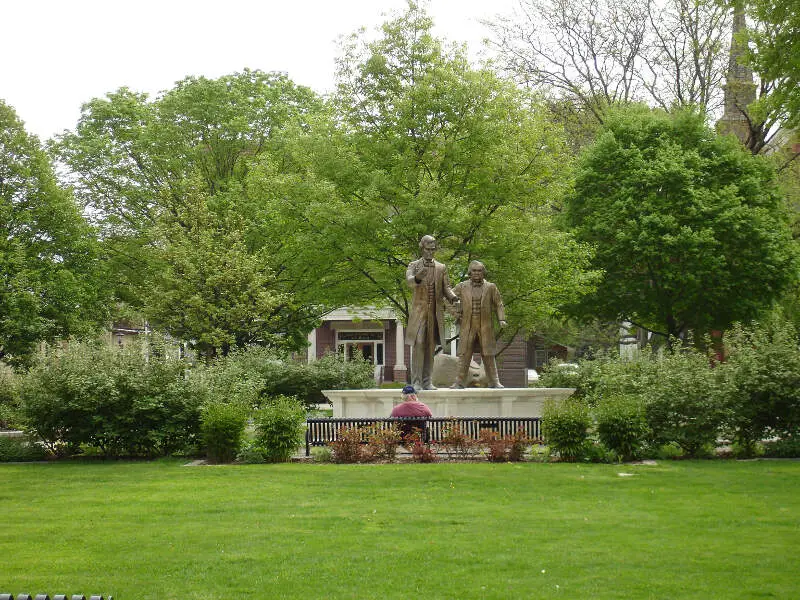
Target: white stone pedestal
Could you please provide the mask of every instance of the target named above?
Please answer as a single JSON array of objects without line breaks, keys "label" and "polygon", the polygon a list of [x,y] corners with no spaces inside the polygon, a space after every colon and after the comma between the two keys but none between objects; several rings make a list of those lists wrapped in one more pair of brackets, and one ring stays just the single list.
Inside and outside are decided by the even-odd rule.
[{"label": "white stone pedestal", "polygon": [[[468,388],[464,389],[443,389],[418,392],[418,399],[428,405],[434,417],[467,416],[517,417],[541,417],[544,403],[548,400],[562,400],[568,397],[574,392],[574,388],[503,388],[499,389],[479,388]],[[393,407],[402,402],[402,396],[399,389],[363,389],[359,390],[323,390],[324,395],[333,403],[333,418],[373,418],[388,417]]]}]

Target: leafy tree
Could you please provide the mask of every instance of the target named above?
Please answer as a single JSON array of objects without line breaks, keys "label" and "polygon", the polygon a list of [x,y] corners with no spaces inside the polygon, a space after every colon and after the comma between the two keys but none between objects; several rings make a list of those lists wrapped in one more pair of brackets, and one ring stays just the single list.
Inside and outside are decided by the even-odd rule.
[{"label": "leafy tree", "polygon": [[150,293],[144,302],[145,311],[153,321],[180,339],[191,340],[195,348],[209,358],[219,349],[225,354],[233,347],[242,347],[259,343],[278,347],[286,345],[291,349],[305,342],[285,335],[284,331],[295,332],[280,315],[292,299],[274,288],[270,257],[261,249],[249,250],[243,235],[240,219],[234,214],[215,215],[202,191],[187,191],[183,206],[173,215],[167,214],[160,221],[157,238],[162,241],[152,252],[157,266],[150,281]]},{"label": "leafy tree", "polygon": [[485,261],[491,278],[499,282],[511,319],[517,326],[528,325],[554,312],[556,304],[581,292],[591,281],[584,271],[589,250],[553,227],[547,204],[557,200],[565,189],[567,157],[563,138],[538,102],[488,69],[472,68],[460,47],[447,46],[431,35],[432,22],[421,8],[410,2],[408,12],[383,25],[381,37],[373,42],[357,34],[346,43],[339,64],[337,95],[330,102],[331,117],[320,121],[310,135],[298,138],[288,154],[293,164],[263,161],[259,172],[254,171],[247,185],[269,202],[261,222],[266,231],[282,230],[280,260],[301,277],[316,282],[309,300],[331,305],[389,304],[401,315],[408,316],[409,292],[403,277],[407,263],[417,256],[419,239],[425,234],[435,235],[441,248],[436,257],[450,266],[452,279],[457,282],[466,272],[470,258]]},{"label": "leafy tree", "polygon": [[37,343],[92,332],[106,317],[103,273],[94,232],[85,221],[71,195],[57,184],[49,157],[41,148],[37,138],[28,134],[12,108],[0,100],[0,358],[23,363],[30,355]]},{"label": "leafy tree", "polygon": [[322,106],[313,91],[296,85],[283,75],[248,70],[214,79],[188,77],[153,101],[125,88],[86,104],[76,132],[64,134],[53,148],[70,170],[70,179],[79,197],[97,218],[119,283],[118,297],[142,311],[154,326],[195,344],[206,356],[234,345],[278,342],[293,349],[302,346],[314,320],[295,301],[291,282],[279,276],[284,269],[273,261],[269,241],[275,236],[273,231],[262,237],[254,235],[247,219],[257,204],[244,185],[251,162],[266,154],[280,156],[284,130],[291,124],[307,128],[309,116]]},{"label": "leafy tree", "polygon": [[627,321],[672,338],[683,336],[690,330],[700,333],[728,328],[735,321],[748,319],[759,313],[797,277],[797,261],[780,195],[775,184],[774,172],[764,160],[748,155],[734,138],[717,136],[696,112],[680,111],[671,115],[639,106],[611,113],[601,137],[581,156],[574,190],[567,204],[567,218],[579,239],[596,245],[593,266],[606,272],[596,291],[577,307],[579,314]]},{"label": "leafy tree", "polygon": [[748,0],[747,5],[750,10],[750,14],[758,24],[750,33],[753,43],[750,60],[761,77],[772,82],[774,86],[769,102],[773,108],[782,111],[787,127],[796,127],[800,122],[800,38],[797,33],[800,28],[800,6],[793,0]]},{"label": "leafy tree", "polygon": [[293,120],[301,121],[321,103],[310,89],[296,85],[284,75],[245,70],[215,79],[189,76],[151,102],[146,95],[123,88],[85,103],[76,131],[63,133],[53,149],[70,170],[70,179],[80,200],[96,214],[106,233],[138,234],[146,231],[164,211],[173,210],[183,202],[184,185],[198,174],[206,192],[212,195],[244,177],[251,158],[274,149],[283,127]]}]

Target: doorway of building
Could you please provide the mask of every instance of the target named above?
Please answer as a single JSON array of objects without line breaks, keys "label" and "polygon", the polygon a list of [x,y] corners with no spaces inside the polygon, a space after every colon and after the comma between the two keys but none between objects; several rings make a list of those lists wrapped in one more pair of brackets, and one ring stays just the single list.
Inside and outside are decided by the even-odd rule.
[{"label": "doorway of building", "polygon": [[383,366],[384,362],[384,331],[339,331],[337,334],[337,347],[340,354],[345,357],[345,360],[351,360],[357,357],[372,363],[377,366]]}]

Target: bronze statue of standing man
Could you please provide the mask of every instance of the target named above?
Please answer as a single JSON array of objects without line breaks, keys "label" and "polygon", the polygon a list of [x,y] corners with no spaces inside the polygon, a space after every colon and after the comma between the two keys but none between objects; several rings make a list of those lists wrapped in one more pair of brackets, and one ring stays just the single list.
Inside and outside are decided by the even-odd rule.
[{"label": "bronze statue of standing man", "polygon": [[430,235],[426,235],[421,238],[419,245],[423,257],[407,265],[406,280],[413,292],[405,343],[412,347],[410,383],[418,390],[435,390],[432,381],[433,360],[437,346],[443,346],[445,341],[444,326],[444,301],[454,302],[458,299],[451,288],[445,265],[433,259],[433,254],[436,249],[436,239]]},{"label": "bronze statue of standing man", "polygon": [[495,359],[496,347],[493,319],[496,314],[501,329],[506,326],[504,306],[496,285],[485,280],[485,265],[479,261],[472,261],[469,266],[469,280],[457,284],[453,291],[461,299],[461,314],[460,337],[458,346],[459,364],[458,376],[452,388],[463,388],[469,369],[474,349],[479,348],[490,388],[501,388]]}]

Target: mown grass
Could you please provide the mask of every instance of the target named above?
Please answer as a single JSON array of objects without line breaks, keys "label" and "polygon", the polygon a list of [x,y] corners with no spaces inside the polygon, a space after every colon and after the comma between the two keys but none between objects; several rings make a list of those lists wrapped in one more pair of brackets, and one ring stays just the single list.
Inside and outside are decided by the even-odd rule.
[{"label": "mown grass", "polygon": [[800,544],[800,461],[706,461],[664,462],[654,466],[545,464],[319,465],[306,464],[187,467],[175,461],[0,465],[0,592],[95,593],[113,594],[116,600],[213,598],[509,598],[653,598],[800,598],[796,559]]}]

